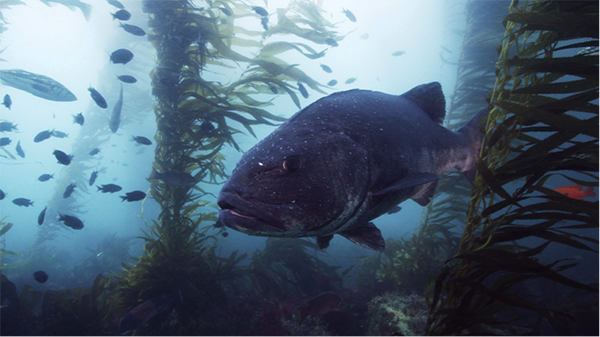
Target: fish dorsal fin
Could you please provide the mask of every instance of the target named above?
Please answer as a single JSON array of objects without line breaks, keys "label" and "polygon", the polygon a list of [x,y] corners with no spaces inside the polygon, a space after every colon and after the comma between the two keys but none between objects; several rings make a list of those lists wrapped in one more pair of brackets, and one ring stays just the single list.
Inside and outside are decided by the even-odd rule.
[{"label": "fish dorsal fin", "polygon": [[383,238],[379,229],[371,222],[370,222],[365,225],[349,230],[340,233],[338,233],[354,243],[366,248],[374,250],[380,251],[384,250],[385,246],[385,242]]},{"label": "fish dorsal fin", "polygon": [[403,97],[414,103],[418,106],[434,121],[439,124],[441,124],[445,117],[445,99],[440,82],[432,82],[426,84],[420,85],[401,95]]}]

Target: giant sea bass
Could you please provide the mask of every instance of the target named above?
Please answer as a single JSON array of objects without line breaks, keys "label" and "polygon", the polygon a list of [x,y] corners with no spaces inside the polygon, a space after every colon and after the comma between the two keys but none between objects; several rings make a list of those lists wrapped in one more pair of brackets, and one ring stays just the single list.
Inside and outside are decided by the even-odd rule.
[{"label": "giant sea bass", "polygon": [[383,214],[394,210],[397,205],[410,198],[422,206],[429,204],[440,175],[456,167],[472,180],[475,174],[475,165],[483,135],[479,128],[479,121],[488,114],[487,108],[478,112],[472,120],[456,132],[444,128],[441,124],[445,115],[445,100],[439,83],[435,82],[416,87],[400,96],[365,90],[352,90],[333,94],[317,101],[297,113],[268,136],[244,154],[219,194],[218,203],[222,209],[219,213],[219,222],[231,228],[251,235],[281,237],[299,237],[316,236],[320,248],[326,248],[334,234],[339,234],[359,245],[376,250],[384,250],[384,241],[379,230],[371,221]]},{"label": "giant sea bass", "polygon": [[77,99],[74,94],[61,84],[49,77],[42,75],[29,72],[19,69],[11,69],[7,70],[0,70],[0,82],[5,85],[13,87],[27,92],[44,99],[54,101],[65,102],[78,100]]}]

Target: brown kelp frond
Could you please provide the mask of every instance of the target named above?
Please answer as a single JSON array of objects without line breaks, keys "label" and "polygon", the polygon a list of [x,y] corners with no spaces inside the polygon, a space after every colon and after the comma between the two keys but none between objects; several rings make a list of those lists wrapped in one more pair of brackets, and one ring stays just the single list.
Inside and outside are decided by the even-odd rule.
[{"label": "brown kelp frond", "polygon": [[[479,174],[474,185],[467,223],[457,256],[450,260],[438,277],[431,298],[431,312],[428,325],[429,334],[495,333],[523,333],[543,324],[562,333],[575,333],[586,327],[573,324],[572,303],[587,303],[588,310],[597,310],[597,303],[577,300],[590,295],[598,297],[597,278],[586,278],[580,263],[564,258],[559,254],[581,254],[598,261],[598,203],[583,199],[595,196],[594,189],[598,187],[598,56],[590,56],[586,48],[598,46],[598,4],[584,1],[576,2],[530,1],[513,3],[504,21],[506,32],[502,45],[498,48],[497,81],[491,97],[492,108],[486,128],[486,145],[477,164]],[[561,293],[551,295],[558,304],[534,297],[527,290],[542,283],[553,284]],[[578,290],[577,298],[564,295]]]},{"label": "brown kelp frond", "polygon": [[[274,96],[279,93],[285,93],[300,107],[297,82],[302,82],[314,90],[321,92],[320,85],[299,69],[299,64],[287,64],[280,54],[289,50],[300,53],[309,60],[321,57],[325,54],[304,43],[266,43],[265,39],[278,32],[272,30],[265,34],[252,28],[241,28],[238,23],[239,18],[253,17],[267,29],[276,30],[277,25],[267,25],[242,1],[216,1],[207,3],[207,7],[197,8],[191,2],[183,0],[162,1],[144,0],[143,7],[149,18],[148,38],[157,52],[157,65],[151,73],[153,94],[156,98],[155,110],[157,125],[154,171],[150,177],[152,197],[160,204],[161,210],[157,220],[142,233],[146,251],[135,265],[125,267],[125,274],[118,276],[120,296],[114,300],[115,308],[128,310],[149,299],[180,290],[184,301],[177,305],[180,322],[190,323],[208,309],[209,304],[224,304],[226,299],[220,282],[237,278],[240,273],[237,265],[245,256],[232,255],[226,259],[215,256],[217,237],[208,233],[216,219],[214,195],[208,193],[204,184],[220,184],[227,178],[222,150],[227,144],[241,150],[233,136],[243,131],[254,136],[254,125],[272,125],[285,119],[268,111]],[[289,13],[296,13],[285,21],[297,25],[301,19],[315,23],[310,38],[322,40],[334,34],[315,3],[303,1],[290,4]],[[228,84],[210,78],[223,71],[229,74],[235,71],[242,73],[227,77]]]}]

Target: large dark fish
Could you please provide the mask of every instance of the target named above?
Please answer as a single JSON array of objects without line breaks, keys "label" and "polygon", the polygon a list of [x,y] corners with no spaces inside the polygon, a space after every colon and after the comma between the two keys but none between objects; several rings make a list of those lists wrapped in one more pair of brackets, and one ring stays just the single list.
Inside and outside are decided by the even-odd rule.
[{"label": "large dark fish", "polygon": [[73,123],[76,123],[82,126],[83,126],[84,122],[84,117],[82,113],[80,113],[76,115],[73,115],[74,121],[73,119]]},{"label": "large dark fish", "polygon": [[16,146],[16,151],[19,156],[23,158],[25,158],[25,153],[21,146],[20,142],[19,140]]},{"label": "large dark fish", "polygon": [[102,191],[104,193],[113,193],[122,190],[122,187],[118,185],[114,184],[104,184],[106,185],[98,186],[97,185],[98,191]]},{"label": "large dark fish", "polygon": [[126,196],[120,196],[121,199],[122,197],[122,202],[125,201],[131,202],[136,201],[142,200],[146,197],[146,193],[142,191],[134,191],[126,193]]},{"label": "large dark fish", "polygon": [[488,112],[483,109],[466,125],[455,133],[441,126],[445,113],[445,100],[439,83],[435,82],[416,87],[399,96],[364,90],[353,90],[332,94],[313,103],[293,116],[272,133],[244,154],[219,194],[218,203],[222,209],[219,213],[219,221],[230,228],[252,235],[282,237],[297,237],[316,236],[320,247],[325,248],[335,233],[365,247],[378,250],[384,249],[384,241],[380,232],[371,221],[409,198],[423,206],[428,204],[440,175],[456,167],[472,179],[475,173],[475,163],[483,136],[478,127],[479,122]]},{"label": "large dark fish", "polygon": [[76,186],[76,183],[71,183],[73,184],[68,185],[63,194],[63,198],[68,198],[73,192]]},{"label": "large dark fish", "polygon": [[100,108],[105,109],[107,108],[107,103],[103,96],[95,89],[94,88],[90,86],[88,89],[88,90],[90,93],[91,97],[96,103]]},{"label": "large dark fish", "polygon": [[110,14],[113,16],[113,20],[117,19],[122,21],[126,21],[130,19],[131,17],[131,16],[130,12],[124,9],[122,9],[118,11]]},{"label": "large dark fish", "polygon": [[33,201],[30,200],[25,198],[17,198],[12,201],[15,205],[22,206],[26,207],[33,206]]},{"label": "large dark fish", "polygon": [[125,64],[132,60],[133,56],[134,56],[132,52],[126,49],[118,49],[111,54],[110,57],[111,62],[117,64]]},{"label": "large dark fish", "polygon": [[44,223],[45,216],[47,208],[47,205],[41,212],[38,217],[38,224],[41,225]]},{"label": "large dark fish", "polygon": [[116,77],[121,81],[125,83],[132,84],[137,82],[137,79],[134,77],[130,75],[121,75]]},{"label": "large dark fish", "polygon": [[78,218],[74,216],[68,215],[64,215],[59,213],[59,221],[63,221],[63,223],[67,226],[72,228],[76,230],[81,230],[84,226],[83,222]]},{"label": "large dark fish", "polygon": [[73,156],[72,155],[68,155],[62,151],[58,150],[55,150],[53,153],[55,156],[58,162],[59,163],[65,165],[69,165]]},{"label": "large dark fish", "polygon": [[116,133],[119,127],[121,119],[121,114],[123,103],[123,86],[121,85],[120,93],[119,98],[114,107],[111,115],[109,120],[109,124],[110,130],[114,133]]},{"label": "large dark fish", "polygon": [[132,34],[136,36],[142,36],[146,35],[145,31],[141,28],[137,26],[128,24],[125,24],[121,22],[120,25],[125,31]]},{"label": "large dark fish", "polygon": [[141,136],[132,136],[132,140],[139,144],[144,145],[151,145],[152,143],[148,138]]},{"label": "large dark fish", "polygon": [[0,132],[7,132],[16,131],[17,129],[17,124],[14,124],[10,122],[0,122]]},{"label": "large dark fish", "polygon": [[39,132],[34,138],[34,142],[37,143],[38,143],[50,138],[51,137],[54,130],[44,130],[46,131]]},{"label": "large dark fish", "polygon": [[10,95],[6,94],[3,99],[3,100],[2,104],[8,108],[9,110],[11,109],[12,101]]},{"label": "large dark fish", "polygon": [[43,271],[40,270],[33,273],[34,278],[37,282],[41,283],[45,283],[48,279],[48,274]]},{"label": "large dark fish", "polygon": [[54,80],[46,76],[28,72],[20,69],[12,69],[8,70],[0,70],[0,81],[4,84],[30,93],[41,98],[53,101],[64,101],[64,102],[77,100],[74,94],[61,84]]},{"label": "large dark fish", "polygon": [[178,290],[170,293],[159,296],[146,301],[137,306],[129,312],[121,319],[118,334],[124,335],[128,334],[139,326],[141,326],[147,322],[157,314],[170,310],[177,304],[183,301],[183,298],[180,290]]},{"label": "large dark fish", "polygon": [[43,182],[48,181],[48,180],[53,178],[53,174],[43,174],[38,177],[39,182],[40,181]]},{"label": "large dark fish", "polygon": [[12,141],[9,137],[1,137],[0,140],[0,146],[5,146],[9,145]]},{"label": "large dark fish", "polygon": [[168,184],[176,186],[192,186],[197,183],[194,177],[190,174],[186,172],[179,171],[173,170],[171,171],[159,172],[153,169],[152,173],[148,179],[152,180],[154,179],[158,179]]},{"label": "large dark fish", "polygon": [[89,181],[89,185],[92,186],[95,182],[96,180],[98,175],[98,171],[93,171],[90,177]]}]

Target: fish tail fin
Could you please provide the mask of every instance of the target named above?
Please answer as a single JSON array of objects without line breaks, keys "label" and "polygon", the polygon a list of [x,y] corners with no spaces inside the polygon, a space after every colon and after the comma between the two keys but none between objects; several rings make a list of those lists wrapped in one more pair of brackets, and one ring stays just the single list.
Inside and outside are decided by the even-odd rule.
[{"label": "fish tail fin", "polygon": [[126,201],[127,200],[127,196],[120,196],[121,199],[122,197],[122,202]]},{"label": "fish tail fin", "polygon": [[594,192],[594,188],[590,186],[591,187],[586,188],[583,192],[584,192],[584,196],[588,197],[592,197],[597,195]]},{"label": "fish tail fin", "polygon": [[82,13],[87,21],[89,22],[91,15],[92,9],[92,5],[85,3],[81,3],[81,7],[78,7],[81,9]]},{"label": "fish tail fin", "polygon": [[99,192],[100,191],[103,189],[101,188],[102,187],[96,186]]},{"label": "fish tail fin", "polygon": [[476,113],[468,123],[458,130],[458,133],[462,134],[469,141],[471,153],[466,166],[463,171],[463,173],[472,184],[474,180],[477,172],[475,163],[480,154],[480,150],[483,144],[484,138],[484,134],[481,129],[480,122],[489,115],[489,111],[487,107]]}]

